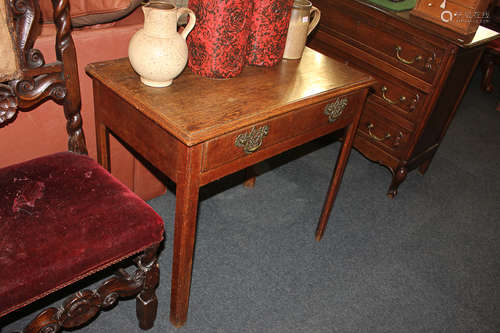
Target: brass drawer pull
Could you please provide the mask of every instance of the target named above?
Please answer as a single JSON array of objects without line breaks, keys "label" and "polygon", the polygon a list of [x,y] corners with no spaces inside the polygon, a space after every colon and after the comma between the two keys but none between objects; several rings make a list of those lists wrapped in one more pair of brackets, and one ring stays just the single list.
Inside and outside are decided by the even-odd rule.
[{"label": "brass drawer pull", "polygon": [[405,59],[400,56],[400,52],[402,51],[402,47],[400,46],[396,46],[395,50],[396,52],[396,58],[401,62],[409,65],[413,64],[418,61],[420,61],[424,58],[420,55],[417,56],[413,59],[415,60],[407,60]]},{"label": "brass drawer pull", "polygon": [[393,147],[396,148],[400,146],[401,142],[402,138],[403,140],[404,135],[402,131],[400,131],[398,135],[393,142]]},{"label": "brass drawer pull", "polygon": [[348,99],[344,97],[345,98],[340,98],[338,99],[334,102],[330,103],[326,106],[324,110],[324,114],[328,116],[329,122],[333,122],[339,118],[348,104]]},{"label": "brass drawer pull", "polygon": [[385,137],[382,138],[377,136],[374,134],[373,134],[371,130],[375,127],[374,126],[372,123],[369,123],[367,127],[370,137],[374,139],[375,140],[380,142],[385,140],[391,138],[391,134],[389,133],[386,134]]},{"label": "brass drawer pull", "polygon": [[394,105],[399,103],[403,103],[406,102],[406,98],[405,96],[401,96],[399,99],[399,101],[394,101],[389,98],[385,95],[388,90],[389,89],[385,86],[382,86],[381,89],[382,94],[382,98],[388,103]]},{"label": "brass drawer pull", "polygon": [[409,112],[414,112],[416,108],[417,104],[418,103],[420,99],[420,95],[417,93],[415,96],[415,97],[411,102],[409,109]]},{"label": "brass drawer pull", "polygon": [[424,66],[425,70],[428,72],[432,72],[434,69],[433,64],[436,60],[436,54],[434,51],[433,53],[427,60]]},{"label": "brass drawer pull", "polygon": [[269,125],[265,125],[256,129],[255,126],[249,132],[240,134],[236,137],[235,144],[236,147],[243,148],[244,152],[248,154],[252,153],[259,149],[263,143],[263,138],[268,135],[269,130]]}]

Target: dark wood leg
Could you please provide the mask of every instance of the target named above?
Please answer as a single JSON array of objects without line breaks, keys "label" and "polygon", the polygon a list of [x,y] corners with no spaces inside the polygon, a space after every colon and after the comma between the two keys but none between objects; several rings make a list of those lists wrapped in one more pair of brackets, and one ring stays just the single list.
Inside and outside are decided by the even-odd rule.
[{"label": "dark wood leg", "polygon": [[254,169],[252,166],[245,169],[245,177],[244,186],[248,188],[253,188],[255,185],[256,178],[256,174]]},{"label": "dark wood leg", "polygon": [[418,169],[421,174],[424,175],[427,171],[429,167],[431,162],[432,162],[432,158],[434,156],[431,156],[431,158],[430,158],[421,164]]},{"label": "dark wood leg", "polygon": [[492,58],[489,54],[485,54],[484,57],[485,57],[484,62],[484,71],[483,78],[481,82],[481,89],[488,93],[492,93],[494,88],[492,84],[492,80],[495,68],[495,64]]},{"label": "dark wood leg", "polygon": [[144,254],[137,262],[138,267],[144,275],[144,281],[141,292],[136,297],[136,312],[140,328],[146,330],[153,327],[157,312],[158,300],[155,291],[159,281],[159,266],[157,260],[158,245],[156,245],[147,249]]},{"label": "dark wood leg", "polygon": [[408,171],[405,166],[400,166],[396,171],[393,177],[392,182],[387,193],[387,196],[392,199],[393,198],[397,195],[399,185],[405,180],[408,173]]},{"label": "dark wood leg", "polygon": [[337,193],[341,183],[342,178],[353,144],[359,121],[359,117],[357,117],[353,123],[346,129],[346,135],[337,159],[335,168],[333,173],[328,191],[316,231],[315,238],[319,242],[323,236]]},{"label": "dark wood leg", "polygon": [[199,185],[197,181],[201,167],[201,149],[196,158],[192,158],[195,152],[188,153],[186,160],[185,173],[179,177],[176,190],[176,202],[175,221],[174,242],[171,291],[170,320],[174,326],[179,327],[183,325],[187,319],[191,281],[192,265],[195,240],[196,224],[199,196]]}]

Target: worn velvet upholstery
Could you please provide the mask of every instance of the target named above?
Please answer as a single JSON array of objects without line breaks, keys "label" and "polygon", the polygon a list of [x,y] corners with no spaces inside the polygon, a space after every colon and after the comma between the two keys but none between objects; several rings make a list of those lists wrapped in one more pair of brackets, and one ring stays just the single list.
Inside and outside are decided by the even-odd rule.
[{"label": "worn velvet upholstery", "polygon": [[0,317],[53,291],[161,241],[163,236],[163,221],[147,204],[89,157],[68,152],[54,154],[0,169],[0,186],[3,196],[0,201]]}]

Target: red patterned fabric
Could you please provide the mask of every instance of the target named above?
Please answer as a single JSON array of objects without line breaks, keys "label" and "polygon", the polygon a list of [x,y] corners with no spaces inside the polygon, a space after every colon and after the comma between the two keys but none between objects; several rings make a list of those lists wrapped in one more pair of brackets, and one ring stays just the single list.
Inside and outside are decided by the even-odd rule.
[{"label": "red patterned fabric", "polygon": [[254,0],[254,6],[247,48],[247,62],[252,65],[265,66],[273,66],[281,61],[284,51],[290,18],[293,0]]},{"label": "red patterned fabric", "polygon": [[2,195],[0,199],[0,317],[51,292],[61,288],[111,264],[136,253],[163,240],[163,221],[154,210],[89,157],[66,152],[51,155],[8,167],[0,170],[0,187]]},{"label": "red patterned fabric", "polygon": [[228,0],[224,1],[214,0],[189,0],[189,8],[193,10],[197,18],[196,25],[187,38],[189,52],[188,67],[194,72],[205,77],[218,78],[228,78],[236,76],[241,72],[245,63],[245,52],[249,29],[250,16],[252,11],[253,1],[243,0]]}]

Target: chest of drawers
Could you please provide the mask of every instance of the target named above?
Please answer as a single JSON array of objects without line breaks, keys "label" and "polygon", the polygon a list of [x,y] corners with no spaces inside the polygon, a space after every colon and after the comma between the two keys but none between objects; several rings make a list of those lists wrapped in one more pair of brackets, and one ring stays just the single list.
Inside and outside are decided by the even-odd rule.
[{"label": "chest of drawers", "polygon": [[398,188],[411,170],[418,169],[421,173],[425,173],[444,136],[482,54],[484,44],[496,36],[490,33],[485,37],[476,37],[470,44],[466,45],[423,27],[410,18],[409,12],[393,12],[379,8],[364,0],[315,0],[314,5],[322,11],[321,23],[309,42],[309,46],[319,51],[342,60],[372,75],[379,82],[372,87],[361,119],[354,145],[364,156],[389,168],[393,175],[392,181],[387,196],[394,197],[397,193]]}]

